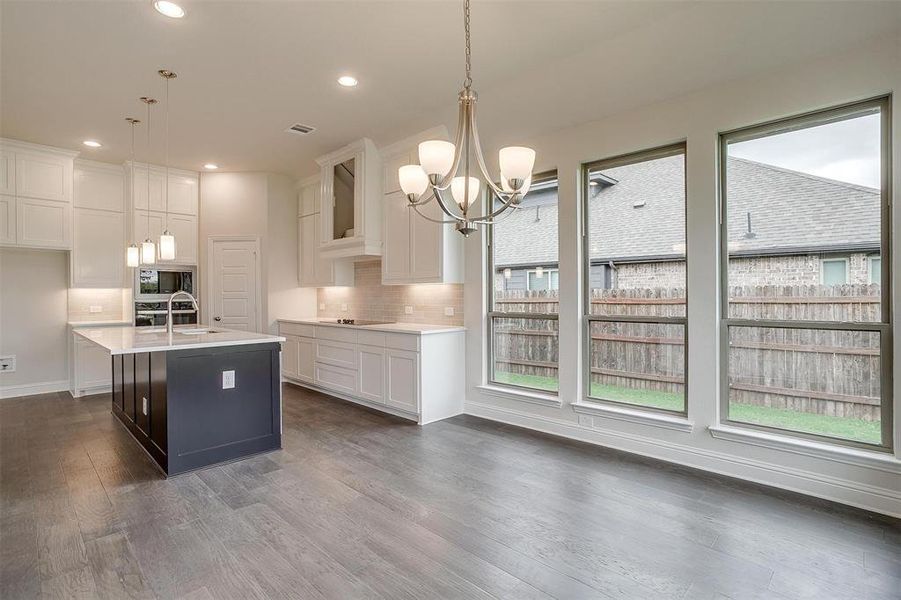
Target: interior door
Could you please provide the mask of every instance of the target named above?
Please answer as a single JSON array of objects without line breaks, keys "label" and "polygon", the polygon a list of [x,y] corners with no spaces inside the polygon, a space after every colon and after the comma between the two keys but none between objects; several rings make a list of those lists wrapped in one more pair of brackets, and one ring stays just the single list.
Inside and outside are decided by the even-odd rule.
[{"label": "interior door", "polygon": [[211,282],[210,288],[211,292],[212,321],[209,325],[248,331],[260,331],[257,300],[260,281],[257,262],[258,250],[256,241],[247,241],[215,240],[213,244]]}]

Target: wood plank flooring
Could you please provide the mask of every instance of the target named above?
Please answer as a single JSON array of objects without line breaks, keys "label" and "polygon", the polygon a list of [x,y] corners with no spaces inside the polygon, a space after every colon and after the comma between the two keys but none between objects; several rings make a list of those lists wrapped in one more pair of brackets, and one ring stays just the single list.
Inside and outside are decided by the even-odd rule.
[{"label": "wood plank flooring", "polygon": [[524,599],[652,598],[703,599],[901,599],[901,526],[898,521],[812,499],[464,416],[422,427],[292,386],[285,386],[283,451],[165,480],[110,413],[108,395],[75,400],[63,393],[0,401],[0,598],[255,598],[354,599],[501,598]]}]

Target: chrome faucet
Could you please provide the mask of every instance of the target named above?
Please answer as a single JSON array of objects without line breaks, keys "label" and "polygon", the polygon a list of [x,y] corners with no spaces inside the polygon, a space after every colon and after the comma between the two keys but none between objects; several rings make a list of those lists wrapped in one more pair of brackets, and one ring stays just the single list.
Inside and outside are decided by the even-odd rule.
[{"label": "chrome faucet", "polygon": [[167,323],[166,325],[167,333],[172,334],[173,332],[173,323],[172,306],[173,300],[178,296],[187,296],[191,301],[195,312],[199,313],[199,306],[197,301],[193,295],[183,290],[179,290],[169,296],[167,310]]}]

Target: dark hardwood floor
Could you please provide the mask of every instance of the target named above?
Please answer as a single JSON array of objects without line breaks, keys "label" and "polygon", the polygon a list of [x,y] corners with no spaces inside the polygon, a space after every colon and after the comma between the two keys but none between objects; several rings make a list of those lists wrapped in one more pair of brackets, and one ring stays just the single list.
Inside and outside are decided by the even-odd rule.
[{"label": "dark hardwood floor", "polygon": [[359,598],[625,598],[724,598],[901,599],[901,527],[897,521],[827,503],[473,418],[461,417],[423,427],[286,385],[284,404],[284,450],[165,481],[110,413],[108,395],[75,400],[63,393],[0,401],[0,598],[25,598]]}]

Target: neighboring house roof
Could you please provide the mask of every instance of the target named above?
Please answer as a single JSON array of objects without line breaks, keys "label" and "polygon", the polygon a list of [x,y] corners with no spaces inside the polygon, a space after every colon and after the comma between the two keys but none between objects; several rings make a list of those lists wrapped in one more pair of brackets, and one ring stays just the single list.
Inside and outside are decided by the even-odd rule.
[{"label": "neighboring house roof", "polygon": [[[878,190],[828,179],[731,156],[728,161],[729,200],[728,223],[730,251],[733,255],[785,254],[831,250],[878,249],[880,240],[880,196]],[[589,200],[590,258],[623,262],[677,258],[684,253],[685,235],[684,186],[684,156],[679,155],[604,170],[603,175],[618,182],[612,185],[601,185]],[[494,226],[495,262],[496,266],[530,264],[552,264],[557,262],[557,230],[556,189],[529,193],[523,204],[524,208]],[[749,211],[752,235],[747,235]]]}]

